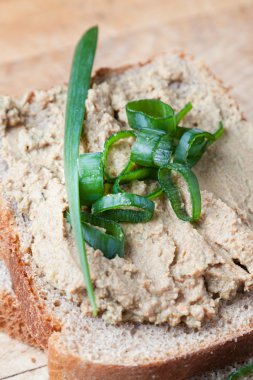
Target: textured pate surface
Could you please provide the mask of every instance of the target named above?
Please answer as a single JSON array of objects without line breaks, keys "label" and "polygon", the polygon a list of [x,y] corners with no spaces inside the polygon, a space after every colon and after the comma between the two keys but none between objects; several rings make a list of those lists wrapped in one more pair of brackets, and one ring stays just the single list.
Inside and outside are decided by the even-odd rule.
[{"label": "textured pate surface", "polygon": [[[128,100],[144,98],[160,98],[179,110],[188,100],[193,103],[194,109],[184,122],[187,127],[197,126],[206,130],[215,130],[219,120],[223,119],[227,132],[222,140],[213,147],[196,169],[202,188],[202,219],[196,226],[182,222],[175,217],[166,199],[162,198],[156,201],[155,218],[150,223],[123,226],[126,234],[126,254],[124,259],[116,258],[110,261],[104,258],[101,252],[87,247],[88,254],[97,301],[102,317],[112,323],[124,320],[159,324],[167,321],[172,327],[183,321],[189,326],[199,327],[203,320],[214,317],[220,300],[233,298],[238,290],[251,288],[253,267],[252,256],[253,251],[252,224],[252,188],[253,174],[249,164],[253,159],[250,147],[250,136],[247,132],[247,125],[235,115],[227,115],[228,103],[219,98],[220,94],[212,93],[199,73],[197,64],[187,63],[178,57],[164,57],[139,69],[135,69],[97,80],[90,89],[87,103],[87,119],[85,125],[84,148],[88,151],[101,151],[106,138],[119,130],[128,128],[124,107]],[[66,88],[59,88],[51,91],[27,95],[19,104],[5,97],[1,101],[1,157],[0,166],[2,175],[1,189],[14,204],[27,227],[27,234],[22,233],[22,250],[28,254],[23,257],[28,260],[31,251],[39,273],[51,284],[71,297],[78,297],[84,314],[89,315],[91,310],[85,294],[83,277],[71,233],[63,218],[63,212],[67,206],[63,170],[64,111],[66,96]],[[112,170],[118,171],[123,165],[129,153],[129,142],[116,146],[108,160],[116,166]],[[135,183],[132,190],[141,193],[147,190],[147,184]],[[242,134],[238,124],[242,124],[245,129]]]}]

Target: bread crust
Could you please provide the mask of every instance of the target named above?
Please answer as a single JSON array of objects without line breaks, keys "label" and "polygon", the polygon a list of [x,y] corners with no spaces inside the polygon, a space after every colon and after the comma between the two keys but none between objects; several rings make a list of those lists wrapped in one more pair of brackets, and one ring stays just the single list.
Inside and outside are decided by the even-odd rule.
[{"label": "bread crust", "polygon": [[61,380],[65,379],[72,380],[134,380],[148,380],[152,379],[159,380],[185,380],[210,370],[223,367],[228,364],[248,358],[252,356],[253,336],[253,332],[249,332],[228,341],[198,351],[190,355],[177,357],[178,358],[143,365],[131,366],[112,365],[108,364],[106,365],[82,361],[79,357],[72,355],[66,351],[64,352],[62,345],[58,342],[59,338],[59,334],[54,334],[49,341],[49,347],[48,362],[50,379],[55,380]]},{"label": "bread crust", "polygon": [[14,294],[7,291],[2,291],[0,294],[0,330],[13,338],[26,343],[37,347],[37,343],[31,335],[25,323],[17,300]]},{"label": "bread crust", "polygon": [[47,313],[45,304],[40,295],[36,293],[36,289],[33,285],[33,281],[32,277],[29,273],[29,266],[24,265],[21,259],[20,242],[14,215],[13,211],[5,199],[0,199],[0,213],[1,217],[0,222],[0,254],[3,258],[10,272],[13,288],[20,305],[20,311],[33,338],[36,346],[44,349],[47,348],[49,338],[54,331],[60,331],[61,327],[59,321],[55,319]]},{"label": "bread crust", "polygon": [[[21,258],[20,245],[14,213],[4,198],[0,199],[0,251],[10,272],[15,293],[20,303],[22,313],[36,345],[49,350],[48,359],[50,379],[57,380],[65,379],[70,380],[119,380],[123,378],[127,380],[147,380],[151,379],[160,380],[183,380],[206,371],[215,369],[252,356],[253,336],[253,326],[249,326],[249,332],[239,332],[236,338],[232,337],[223,343],[214,345],[185,356],[181,356],[176,358],[143,365],[127,366],[94,363],[85,361],[69,352],[61,345],[60,338],[61,325],[59,321],[47,313],[45,304],[34,286],[32,277],[29,273],[29,267],[23,264]],[[133,66],[128,65],[117,69],[104,68],[97,71],[93,80],[102,80],[105,75],[116,73],[121,73]],[[213,74],[209,72],[212,77],[217,80],[224,93],[228,91]],[[151,61],[137,65],[141,67]]]}]

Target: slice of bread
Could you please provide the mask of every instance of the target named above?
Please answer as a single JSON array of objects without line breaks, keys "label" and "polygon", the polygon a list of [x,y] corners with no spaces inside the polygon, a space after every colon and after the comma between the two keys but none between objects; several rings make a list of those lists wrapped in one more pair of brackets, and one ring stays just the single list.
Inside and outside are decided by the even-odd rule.
[{"label": "slice of bread", "polygon": [[[59,288],[46,277],[42,267],[35,259],[29,240],[29,218],[21,212],[14,199],[10,199],[4,192],[0,202],[0,249],[11,275],[15,292],[32,336],[41,347],[48,347],[49,372],[52,379],[116,380],[121,378],[146,380],[151,379],[183,379],[247,358],[252,354],[253,332],[253,302],[251,293],[238,294],[233,301],[222,301],[216,318],[206,323],[197,331],[181,325],[176,327],[126,323],[116,326],[99,319],[84,317],[80,304],[80,298]],[[186,122],[190,125],[197,123],[202,129],[215,128],[222,117],[228,130],[230,146],[224,138],[222,150],[219,145],[213,147],[210,154],[203,158],[204,165],[209,160],[208,172],[203,172],[201,164],[196,169],[200,176],[202,188],[212,192],[229,206],[242,209],[239,225],[235,224],[234,239],[219,240],[219,233],[212,248],[238,252],[242,248],[241,259],[246,246],[238,245],[240,239],[249,243],[252,236],[247,223],[252,227],[253,200],[250,191],[253,178],[253,169],[246,160],[252,153],[251,149],[253,137],[250,126],[246,123],[233,100],[227,95],[226,91],[203,64],[180,57],[168,57],[164,56],[143,65],[117,70],[100,70],[94,79],[87,103],[88,115],[87,122],[91,127],[86,138],[95,140],[100,148],[107,135],[118,130],[125,122],[124,106],[129,97],[158,97],[178,108],[191,100],[195,106]],[[25,147],[29,151],[36,139],[37,129],[48,133],[47,138],[58,139],[49,131],[53,124],[62,129],[66,91],[60,88],[44,92],[32,93],[19,103],[9,99],[3,99],[2,115],[3,129],[24,127],[31,138]],[[230,163],[228,187],[216,186],[225,176],[220,163],[223,159]],[[246,252],[245,259],[242,265],[251,268],[252,252]],[[46,264],[51,267],[54,259],[44,251]],[[26,181],[14,173],[17,186]],[[237,160],[235,153],[239,148],[244,150]],[[43,147],[45,134],[41,134],[39,142]],[[96,99],[98,87],[103,95],[100,99]],[[202,232],[207,240],[211,239],[206,229]],[[64,260],[64,256],[58,263],[59,270]],[[247,232],[247,239],[243,238],[242,230]],[[226,221],[220,228],[229,227]],[[12,170],[3,164],[4,169]],[[132,87],[136,90],[133,96]]]},{"label": "slice of bread", "polygon": [[[10,276],[6,267],[0,259],[0,328],[2,332],[6,333],[12,337],[30,345],[36,346],[36,342],[32,338],[26,326],[22,316],[20,310],[17,299],[12,289]],[[192,378],[191,380],[225,380],[229,373],[230,373],[241,365],[246,363],[236,363],[232,366],[227,366],[225,369],[213,371],[197,377]]]}]

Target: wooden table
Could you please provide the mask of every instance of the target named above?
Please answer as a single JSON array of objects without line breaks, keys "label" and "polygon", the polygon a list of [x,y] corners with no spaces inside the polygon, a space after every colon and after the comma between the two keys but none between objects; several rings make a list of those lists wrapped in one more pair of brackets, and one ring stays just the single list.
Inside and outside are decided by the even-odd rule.
[{"label": "wooden table", "polygon": [[[169,51],[184,51],[206,61],[215,73],[224,80],[225,84],[232,87],[232,93],[249,119],[253,120],[252,98],[253,94],[253,0],[98,0],[0,0],[0,93],[18,96],[29,89],[44,88],[60,84],[68,79],[73,47],[83,31],[88,27],[95,24],[100,25],[100,38],[95,67],[106,66],[115,66],[145,60],[154,54]],[[1,333],[0,338],[0,379],[11,378],[17,380],[26,379],[47,380],[46,355],[22,344],[15,342]]]}]

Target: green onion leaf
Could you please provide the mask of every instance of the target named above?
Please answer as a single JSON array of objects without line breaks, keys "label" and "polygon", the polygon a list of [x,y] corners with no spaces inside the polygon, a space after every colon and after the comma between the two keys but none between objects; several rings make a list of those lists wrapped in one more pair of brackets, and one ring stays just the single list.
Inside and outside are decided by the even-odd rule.
[{"label": "green onion leaf", "polygon": [[253,365],[252,363],[250,364],[246,364],[242,366],[242,367],[237,370],[233,371],[228,377],[227,380],[236,380],[241,379],[247,376],[252,375],[253,375]]},{"label": "green onion leaf", "polygon": [[82,205],[90,205],[98,199],[104,195],[104,189],[103,166],[103,154],[100,152],[96,153],[89,153],[80,155],[78,161],[79,183],[80,200]]},{"label": "green onion leaf", "polygon": [[142,166],[149,167],[164,166],[169,163],[171,157],[173,145],[171,140],[169,136],[162,134],[149,130],[141,130],[137,135],[136,141],[133,145],[131,152],[131,161],[137,164]]},{"label": "green onion leaf", "polygon": [[170,137],[166,135],[160,137],[160,139],[154,150],[153,155],[153,161],[155,165],[155,166],[159,167],[166,166],[170,161],[173,152],[174,146],[173,148],[173,143]]},{"label": "green onion leaf", "polygon": [[97,214],[103,213],[104,217],[119,222],[128,222],[133,223],[146,222],[150,220],[153,216],[154,210],[154,203],[150,200],[144,197],[135,194],[127,193],[121,193],[117,194],[113,194],[107,195],[101,198],[93,204],[92,209],[92,213]]},{"label": "green onion leaf", "polygon": [[164,131],[171,135],[175,134],[176,126],[176,116],[172,107],[165,103],[159,100],[155,99],[144,99],[127,103],[126,107],[126,111],[129,125],[136,130],[149,129],[159,131]]},{"label": "green onion leaf", "polygon": [[64,167],[67,195],[72,223],[73,233],[80,257],[81,264],[83,272],[88,296],[93,309],[93,314],[97,315],[97,309],[94,292],[90,276],[89,266],[86,253],[81,222],[79,188],[79,179],[77,163],[78,161],[80,140],[85,112],[85,102],[90,84],[92,68],[97,44],[98,28],[94,27],[86,32],[81,38],[76,47],[72,64],[67,96],[67,100],[65,122],[64,151]]},{"label": "green onion leaf", "polygon": [[222,136],[224,130],[221,122],[218,129],[214,134],[209,133],[197,128],[189,129],[182,136],[176,148],[174,158],[174,162],[186,164],[190,167],[194,166],[200,159],[208,147],[219,138]]},{"label": "green onion leaf", "polygon": [[[124,130],[126,131],[121,131],[114,134],[109,137],[106,141],[104,147],[103,157],[104,165],[104,174],[108,182],[114,182],[114,181],[116,177],[110,176],[106,163],[109,152],[113,144],[117,143],[120,140],[125,139],[131,137],[136,137],[136,133],[134,131],[128,130]],[[129,160],[126,166],[119,175],[131,170],[135,167],[135,164]]]},{"label": "green onion leaf", "polygon": [[[159,169],[158,174],[159,183],[162,188],[167,194],[173,209],[178,218],[182,220],[191,222],[196,221],[200,218],[201,212],[201,197],[200,193],[199,184],[197,178],[190,168],[181,164],[176,163],[172,163],[164,167]],[[172,175],[172,170],[182,176],[187,185],[190,194],[192,205],[192,216],[188,215],[183,204],[182,196],[179,190],[173,180]]]},{"label": "green onion leaf", "polygon": [[189,131],[190,129],[191,131],[191,128],[181,127],[182,126],[177,126],[174,138],[178,140],[179,139],[183,136],[183,134]]},{"label": "green onion leaf", "polygon": [[155,149],[160,140],[161,136],[160,134],[152,132],[153,131],[147,130],[143,130],[138,133],[137,136],[136,142],[133,144],[131,152],[131,161],[143,166],[149,167],[156,166],[154,165],[153,156],[153,152]]},{"label": "green onion leaf", "polygon": [[213,133],[214,138],[215,136],[215,141],[216,141],[223,136],[224,132],[224,127],[222,122],[220,120],[219,125],[219,126],[216,132]]},{"label": "green onion leaf", "polygon": [[[119,193],[123,193],[123,191],[120,186],[121,183],[125,184],[135,180],[153,179],[157,180],[158,178],[158,173],[157,169],[151,168],[142,168],[124,174],[118,177],[114,184],[112,189],[112,193],[116,194]],[[153,199],[159,196],[163,193],[163,191],[159,186],[159,188],[148,194],[144,196],[149,199]]]},{"label": "green onion leaf", "polygon": [[[117,256],[124,257],[124,242],[125,242],[123,230],[120,225],[113,221],[105,219],[95,215],[83,212],[81,214],[81,219],[84,239],[89,245],[95,249],[101,250],[106,258],[111,259]],[[67,210],[66,215],[67,220],[70,224],[70,215]],[[99,229],[95,227],[101,227]]]},{"label": "green onion leaf", "polygon": [[178,126],[179,123],[186,115],[192,108],[192,103],[188,103],[177,113],[176,118],[176,122]]}]

